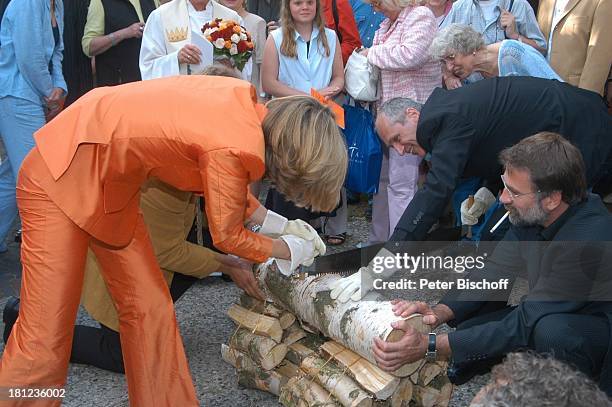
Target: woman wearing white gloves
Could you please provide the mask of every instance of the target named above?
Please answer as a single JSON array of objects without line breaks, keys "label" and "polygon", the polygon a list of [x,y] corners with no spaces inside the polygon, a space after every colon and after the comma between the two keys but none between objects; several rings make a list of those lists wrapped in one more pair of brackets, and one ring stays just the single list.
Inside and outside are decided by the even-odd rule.
[{"label": "woman wearing white gloves", "polygon": [[304,221],[299,219],[290,221],[286,218],[272,211],[268,210],[259,233],[272,237],[278,237],[286,243],[291,253],[291,260],[276,259],[279,270],[285,275],[291,275],[296,268],[301,264],[308,266],[312,264],[315,257],[326,254],[326,246],[316,231],[311,225]]}]

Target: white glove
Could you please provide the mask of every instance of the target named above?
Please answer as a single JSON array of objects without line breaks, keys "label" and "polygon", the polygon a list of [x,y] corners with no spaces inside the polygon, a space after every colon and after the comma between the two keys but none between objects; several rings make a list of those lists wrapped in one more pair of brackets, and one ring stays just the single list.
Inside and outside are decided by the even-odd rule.
[{"label": "white glove", "polygon": [[468,209],[469,198],[468,198],[462,202],[460,210],[461,214],[461,221],[463,225],[473,225],[477,224],[480,217],[488,210],[490,206],[494,204],[496,200],[495,196],[487,188],[483,187],[478,190],[474,196],[474,201],[471,207]]},{"label": "white glove", "polygon": [[290,221],[286,218],[270,210],[268,210],[265,218],[259,233],[273,237],[277,237],[283,235],[293,235],[309,241],[313,242],[318,255],[324,255],[326,251],[326,247],[323,241],[319,236],[315,229],[308,223],[300,219]]},{"label": "white glove", "polygon": [[283,231],[282,235],[293,235],[309,241],[313,242],[317,255],[324,255],[326,252],[326,246],[325,244],[316,231],[311,225],[300,219],[296,219],[298,220],[288,221]]},{"label": "white glove", "polygon": [[282,274],[289,276],[301,265],[309,266],[313,263],[314,259],[317,255],[317,252],[312,241],[306,240],[296,236],[290,235],[286,235],[279,237],[288,245],[291,255],[291,260],[275,259],[278,267]]},{"label": "white glove", "polygon": [[357,273],[344,278],[339,279],[330,284],[330,298],[343,303],[349,300],[358,301],[362,299],[373,287],[373,283],[375,279],[385,279],[391,277],[399,268],[397,264],[390,268],[380,266],[391,262],[386,263],[384,259],[387,257],[393,257],[395,260],[395,255],[383,247],[377,254],[373,260],[369,263],[367,267],[361,267]]},{"label": "white glove", "polygon": [[349,276],[337,280],[330,284],[331,291],[329,296],[333,299],[343,303],[347,302],[350,299],[354,301],[358,301],[362,298],[361,287],[362,270],[365,273],[369,273],[366,267],[361,267],[359,271]]}]

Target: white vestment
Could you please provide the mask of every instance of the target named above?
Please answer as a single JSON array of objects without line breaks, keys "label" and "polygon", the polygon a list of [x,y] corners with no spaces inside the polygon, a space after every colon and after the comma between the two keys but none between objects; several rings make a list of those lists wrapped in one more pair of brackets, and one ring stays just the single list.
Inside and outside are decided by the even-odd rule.
[{"label": "white vestment", "polygon": [[[178,53],[183,46],[192,43],[191,38],[192,32],[200,33],[203,24],[216,18],[238,21],[242,25],[244,25],[242,18],[234,11],[214,1],[210,0],[205,10],[200,12],[196,11],[188,0],[173,0],[162,5],[151,13],[147,21],[143,34],[139,62],[142,79],[145,80],[188,73],[187,64],[178,64]],[[243,71],[243,77],[248,78],[251,70],[249,62]]]}]

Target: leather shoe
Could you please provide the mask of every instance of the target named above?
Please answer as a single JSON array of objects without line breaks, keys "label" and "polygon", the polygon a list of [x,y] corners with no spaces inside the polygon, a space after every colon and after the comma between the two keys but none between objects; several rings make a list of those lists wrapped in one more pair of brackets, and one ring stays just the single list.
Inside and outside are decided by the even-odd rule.
[{"label": "leather shoe", "polygon": [[18,318],[19,312],[20,299],[16,297],[10,297],[7,302],[4,308],[3,313],[4,330],[3,337],[4,343],[6,344],[10,335],[13,326]]}]

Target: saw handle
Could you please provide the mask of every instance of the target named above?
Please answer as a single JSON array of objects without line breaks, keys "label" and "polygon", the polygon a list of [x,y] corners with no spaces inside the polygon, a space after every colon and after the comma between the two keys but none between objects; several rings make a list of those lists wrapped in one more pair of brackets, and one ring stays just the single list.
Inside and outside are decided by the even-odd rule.
[{"label": "saw handle", "polygon": [[[468,200],[467,208],[470,209],[474,203],[474,195],[469,195]],[[472,227],[470,224],[467,229],[466,237],[469,239],[473,238],[472,237]]]}]

